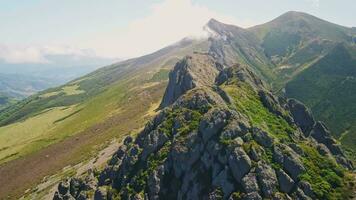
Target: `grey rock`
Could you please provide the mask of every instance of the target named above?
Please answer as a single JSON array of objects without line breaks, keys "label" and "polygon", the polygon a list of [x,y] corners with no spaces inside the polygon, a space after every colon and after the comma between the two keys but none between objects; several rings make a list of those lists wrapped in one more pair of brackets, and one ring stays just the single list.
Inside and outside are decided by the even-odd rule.
[{"label": "grey rock", "polygon": [[194,88],[198,86],[210,86],[214,84],[215,78],[217,76],[220,65],[213,60],[210,56],[206,55],[192,54],[194,55],[187,56],[175,65],[174,69],[170,72],[169,77],[169,82],[162,100],[160,107],[161,108],[168,106],[177,100],[178,98],[189,90]]},{"label": "grey rock", "polygon": [[303,150],[298,145],[294,143],[290,143],[288,146],[292,149],[298,154],[301,156],[305,155],[304,154]]},{"label": "grey rock", "polygon": [[294,184],[295,183],[293,179],[288,176],[290,175],[286,174],[283,170],[277,170],[277,172],[276,172],[279,184],[280,190],[281,191],[285,193],[290,193],[293,188]]},{"label": "grey rock", "polygon": [[143,148],[142,155],[142,159],[144,159],[144,160],[152,153],[156,151],[166,143],[164,142],[167,142],[169,138],[162,132],[160,132],[156,130],[155,130],[146,136],[142,145],[142,150]]},{"label": "grey rock", "polygon": [[251,192],[253,193],[249,193],[243,196],[242,200],[262,200],[262,198],[259,194],[258,192]]},{"label": "grey rock", "polygon": [[309,133],[312,129],[315,123],[315,121],[309,109],[300,102],[294,99],[289,99],[288,101],[288,105],[291,113],[295,122],[301,129],[305,136],[309,136]]},{"label": "grey rock", "polygon": [[249,173],[244,177],[243,178],[241,182],[243,188],[246,193],[258,192],[259,191],[259,187],[257,181],[256,174],[251,172]]},{"label": "grey rock", "polygon": [[300,200],[311,200],[313,199],[305,194],[304,193],[300,188],[297,188],[296,192],[295,193],[295,199]]},{"label": "grey rock", "polygon": [[68,180],[67,180],[60,182],[58,186],[58,190],[59,194],[64,195],[68,193],[69,191],[70,184]]},{"label": "grey rock", "polygon": [[277,193],[274,194],[272,198],[272,200],[292,200],[292,199],[288,194],[282,193],[277,192]]},{"label": "grey rock", "polygon": [[327,147],[323,144],[320,143],[316,145],[316,147],[319,153],[324,156],[329,155],[331,155],[331,153]]},{"label": "grey rock", "polygon": [[279,101],[278,101],[277,97],[276,97],[269,92],[268,92],[264,90],[260,90],[258,93],[259,96],[263,104],[270,112],[282,117],[284,117],[283,114],[283,108],[279,105]]},{"label": "grey rock", "polygon": [[296,181],[298,180],[298,176],[304,172],[305,170],[305,169],[297,154],[293,152],[294,153],[289,153],[289,155],[284,156],[284,160],[283,165],[284,170],[292,177],[294,181]]},{"label": "grey rock", "polygon": [[225,166],[225,168],[215,177],[214,177],[212,182],[213,186],[220,187],[221,187],[222,190],[224,194],[224,198],[227,198],[234,190],[234,186],[232,182],[230,180],[231,175],[227,166]]},{"label": "grey rock", "polygon": [[352,161],[349,160],[342,156],[338,155],[336,156],[335,157],[337,162],[346,168],[350,170],[353,170],[354,168],[353,163],[352,165]]},{"label": "grey rock", "polygon": [[340,147],[337,143],[331,136],[330,132],[325,125],[321,122],[317,122],[313,128],[311,132],[311,135],[316,141],[325,145],[333,155],[337,156],[341,156],[344,157],[344,155]]},{"label": "grey rock", "polygon": [[206,142],[214,135],[215,135],[222,130],[226,123],[226,121],[229,117],[230,114],[227,111],[219,109],[212,109],[214,110],[208,112],[207,114],[201,122],[199,126],[199,131],[202,135],[204,142]]},{"label": "grey rock", "polygon": [[263,197],[270,198],[277,189],[278,185],[278,181],[274,169],[273,171],[272,167],[265,163],[259,161],[258,166],[256,169],[257,179],[261,190],[263,195]]},{"label": "grey rock", "polygon": [[233,175],[236,181],[240,183],[243,176],[247,174],[250,171],[251,167],[251,161],[247,154],[245,152],[241,147],[236,147],[229,157],[229,161],[228,162]]},{"label": "grey rock", "polygon": [[123,144],[124,142],[124,146],[125,144],[126,146],[133,142],[133,138],[131,136],[127,136],[124,140]]},{"label": "grey rock", "polygon": [[268,133],[258,128],[253,128],[253,134],[252,132],[253,137],[256,141],[256,142],[265,147],[271,147],[273,144],[274,139],[270,136],[269,137]]},{"label": "grey rock", "polygon": [[298,184],[298,187],[302,190],[304,194],[312,198],[316,197],[315,196],[311,186],[308,182],[304,181],[300,181]]},{"label": "grey rock", "polygon": [[273,152],[273,157],[272,157],[274,162],[278,162],[276,163],[283,165],[284,160],[284,156],[282,150],[280,149],[282,148],[276,145],[275,147],[274,145]]},{"label": "grey rock", "polygon": [[60,192],[56,191],[54,194],[53,200],[63,200],[62,195],[58,193]]},{"label": "grey rock", "polygon": [[159,199],[159,194],[161,185],[161,180],[164,174],[164,166],[162,165],[158,167],[157,170],[154,170],[153,173],[150,174],[148,180],[148,186],[149,190],[148,195],[150,199],[155,200]]},{"label": "grey rock", "polygon": [[107,200],[107,189],[104,187],[98,187],[96,191],[95,192],[94,196],[94,200]]}]

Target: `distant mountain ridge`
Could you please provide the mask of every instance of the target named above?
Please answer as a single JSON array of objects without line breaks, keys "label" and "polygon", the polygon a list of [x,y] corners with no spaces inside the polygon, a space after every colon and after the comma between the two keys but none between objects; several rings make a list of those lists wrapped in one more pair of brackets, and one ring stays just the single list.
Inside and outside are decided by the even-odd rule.
[{"label": "distant mountain ridge", "polygon": [[[125,134],[122,130],[135,124],[142,125],[157,107],[162,97],[168,100],[160,106],[165,107],[174,103],[181,94],[185,95],[195,86],[209,85],[210,75],[216,73],[211,71],[207,74],[202,73],[204,67],[188,70],[191,74],[191,79],[183,74],[179,75],[173,71],[169,72],[177,62],[187,55],[193,53],[211,56],[223,69],[238,63],[264,82],[267,90],[271,89],[276,95],[295,98],[306,104],[315,113],[315,120],[323,120],[330,129],[330,134],[338,137],[350,157],[356,149],[355,143],[356,133],[354,127],[356,123],[353,114],[356,110],[354,106],[356,89],[353,85],[354,81],[354,58],[356,54],[353,41],[354,29],[333,24],[304,13],[296,12],[289,12],[270,22],[247,29],[221,23],[215,20],[210,20],[207,26],[213,34],[207,39],[194,40],[186,39],[148,55],[116,63],[97,70],[89,74],[58,87],[47,90],[17,103],[0,112],[0,128],[13,132],[12,126],[20,124],[25,126],[32,121],[56,112],[48,127],[41,134],[44,147],[59,141],[60,137],[71,137],[87,130],[96,134],[92,137],[98,142],[107,135],[121,137]],[[9,148],[2,151],[0,155],[7,162],[22,156],[21,152],[31,152],[33,142],[24,147],[30,151],[19,151]],[[164,95],[164,87],[171,84],[168,78],[172,76],[179,78],[170,85],[177,83],[185,83],[174,92]],[[196,75],[207,78],[202,82],[192,81]],[[324,125],[320,123],[317,128],[329,134]],[[57,137],[50,142],[46,130]],[[243,74],[237,73],[235,75],[245,81]],[[246,91],[241,97],[247,97],[250,93]],[[347,97],[340,104],[340,99],[343,95]],[[17,188],[15,183],[6,187]],[[223,96],[222,91],[213,92]],[[325,140],[330,142],[332,138],[328,136]],[[283,108],[275,113],[284,113]],[[329,93],[330,86],[335,88]],[[70,163],[62,161],[63,165]],[[227,72],[223,75],[229,77]],[[231,81],[232,86],[236,83]],[[277,96],[274,101],[278,101]]]}]

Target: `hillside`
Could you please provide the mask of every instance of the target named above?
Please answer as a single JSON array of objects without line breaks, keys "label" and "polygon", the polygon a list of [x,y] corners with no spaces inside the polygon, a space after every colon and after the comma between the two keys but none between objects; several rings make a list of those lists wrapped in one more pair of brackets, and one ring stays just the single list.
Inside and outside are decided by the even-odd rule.
[{"label": "hillside", "polygon": [[8,96],[1,93],[0,94],[0,110],[1,110],[15,102],[16,101],[12,98]]},{"label": "hillside", "polygon": [[[180,57],[194,51],[206,48],[206,42],[197,42],[189,40],[184,40],[152,54],[138,58],[125,61],[105,67],[62,86],[44,91],[30,97],[0,112],[0,150],[0,175],[4,178],[0,179],[0,199],[10,194],[15,199],[27,189],[42,180],[44,176],[50,175],[68,165],[73,165],[90,158],[99,150],[104,148],[106,144],[116,137],[120,138],[131,131],[133,133],[140,129],[158,106],[168,80],[168,71]],[[24,164],[33,166],[28,171],[20,170]],[[43,156],[47,158],[42,160]]]},{"label": "hillside", "polygon": [[324,121],[348,151],[350,156],[354,158],[356,147],[354,138],[356,138],[355,122],[356,116],[352,113],[356,112],[354,95],[356,88],[354,83],[356,66],[355,65],[356,48],[353,40],[354,34],[352,29],[328,22],[305,13],[295,12],[289,12],[269,22],[248,29],[255,33],[260,39],[265,53],[275,65],[274,71],[276,79],[270,82],[273,88],[276,92],[301,101],[311,108],[317,119]]},{"label": "hillside", "polygon": [[[217,110],[223,110],[224,115],[230,115],[223,127],[229,128],[230,120],[240,120],[246,124],[249,133],[254,134],[256,128],[263,130],[273,139],[273,147],[285,142],[301,160],[304,168],[308,168],[311,174],[304,173],[303,178],[318,190],[313,193],[319,197],[340,197],[343,190],[345,195],[349,195],[346,182],[347,173],[339,165],[350,165],[337,144],[329,135],[337,136],[343,147],[350,149],[349,156],[356,150],[354,139],[356,139],[354,95],[355,50],[352,33],[353,29],[333,24],[304,13],[289,12],[272,21],[258,26],[247,29],[210,20],[205,27],[211,36],[201,40],[186,39],[148,55],[112,64],[58,87],[49,89],[29,97],[5,109],[0,111],[0,190],[0,198],[16,199],[27,189],[41,182],[42,178],[56,173],[60,170],[83,162],[94,156],[114,138],[121,140],[126,135],[136,136],[141,131],[139,138],[145,135],[153,140],[160,139],[141,130],[145,123],[161,108],[164,115],[182,118],[183,132],[176,135],[194,142],[196,137],[201,139],[199,134],[194,135],[198,129],[197,124]],[[272,147],[264,148],[258,161],[248,155],[258,175],[258,166],[279,173],[280,165],[271,160]],[[307,109],[299,103],[288,104],[286,99],[291,97],[301,101],[312,109],[315,119],[309,114],[305,116],[309,119],[307,128],[302,122],[298,124],[298,117],[293,115],[293,107]],[[133,189],[131,183],[125,183],[125,191],[121,185],[110,185],[119,192],[127,191],[139,193],[146,184],[142,179],[138,179]],[[172,138],[172,132],[167,133],[162,156],[175,152],[166,150],[177,144],[183,150],[189,148]],[[242,138],[245,153],[251,153],[249,147],[262,147],[256,138]],[[56,184],[57,179],[45,187],[28,193],[39,199]],[[222,131],[214,132],[212,142],[221,145],[229,145],[231,141],[220,140]],[[236,190],[240,178],[228,181],[236,194],[247,195],[247,190]],[[152,161],[156,168],[169,158],[164,156]],[[201,100],[208,106],[203,111],[192,107]],[[159,122],[161,128],[166,129],[165,125],[171,125],[168,118]],[[321,139],[310,136],[312,128],[315,134],[323,132]],[[141,160],[145,166],[136,166],[145,171],[149,166],[146,160]],[[128,176],[147,176],[136,171]],[[271,197],[269,192],[257,194],[263,197]],[[281,185],[275,181],[271,187],[275,189]],[[328,168],[322,175],[319,171],[322,167]],[[209,179],[209,183],[221,186],[221,182],[213,182]],[[299,195],[303,192],[293,190],[293,195]],[[24,165],[30,166],[28,170],[21,170]],[[325,127],[319,120],[324,121],[330,132]],[[312,138],[325,146],[314,143]],[[225,170],[221,176],[231,173]],[[301,181],[292,177],[294,183]],[[130,147],[133,152],[144,148],[135,149]],[[338,182],[330,185],[329,180]],[[155,154],[153,160],[162,154]],[[109,178],[109,185],[115,181]],[[302,186],[295,184],[294,189]],[[182,112],[176,106],[184,108]],[[291,144],[297,142],[297,148]],[[299,149],[306,153],[301,155]],[[260,89],[266,93],[259,93]]]},{"label": "hillside", "polygon": [[[352,199],[353,183],[346,169],[351,169],[352,165],[344,157],[336,141],[330,138],[328,131],[321,122],[315,122],[303,105],[293,100],[278,99],[265,89],[262,81],[246,66],[236,65],[222,69],[210,56],[195,54],[186,57],[175,66],[170,76],[170,81],[176,82],[176,85],[168,85],[162,103],[164,108],[144,128],[135,139],[127,137],[103,171],[97,172],[90,171],[86,177],[67,180],[60,183],[54,196],[55,200],[68,198],[81,199],[258,199],[264,198],[285,199]],[[203,77],[196,73],[200,68],[206,70]],[[168,102],[172,94],[177,94],[173,100]],[[193,86],[187,89],[187,85]]]},{"label": "hillside", "polygon": [[[354,94],[356,93],[356,59],[349,53],[356,50],[349,49],[344,45],[340,44],[324,57],[298,75],[291,81],[286,84],[286,95],[290,97],[296,98],[306,103],[314,112],[316,117],[322,120],[329,126],[336,137],[340,137],[341,142],[348,148],[355,149],[356,117],[355,112],[356,108],[355,106],[356,98]],[[350,152],[350,156],[354,153]]]}]

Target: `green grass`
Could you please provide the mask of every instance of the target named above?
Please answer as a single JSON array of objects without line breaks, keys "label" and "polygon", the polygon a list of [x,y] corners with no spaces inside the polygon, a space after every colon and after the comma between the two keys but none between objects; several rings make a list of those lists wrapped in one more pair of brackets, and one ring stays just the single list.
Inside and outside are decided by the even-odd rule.
[{"label": "green grass", "polygon": [[344,169],[338,165],[335,161],[327,157],[320,155],[316,149],[305,144],[300,144],[306,156],[302,158],[303,164],[306,169],[305,173],[300,176],[300,179],[303,180],[308,181],[311,185],[318,199],[348,199],[348,198],[352,192],[348,187],[348,183],[351,179]]},{"label": "green grass", "polygon": [[[300,176],[300,179],[309,182],[315,192],[318,199],[347,199],[352,192],[349,186],[350,178],[346,171],[333,160],[325,156],[321,156],[315,148],[303,143],[298,144],[303,150],[305,156],[302,157],[303,164],[306,169],[305,173]],[[235,109],[249,117],[252,126],[258,127],[266,131],[275,138],[278,140],[276,142],[286,143],[291,142],[289,135],[296,129],[288,124],[283,118],[279,117],[274,114],[269,112],[263,105],[258,96],[252,89],[252,88],[244,83],[234,81],[221,86],[234,100]],[[264,148],[262,155],[262,159],[271,164],[274,169],[280,169],[282,166],[274,162],[272,158],[272,148]],[[257,150],[261,147],[253,140],[244,144],[243,147],[246,152],[250,152],[252,148]],[[228,145],[228,141],[222,141],[224,142]]]},{"label": "green grass", "polygon": [[[353,102],[356,102],[356,60],[352,58],[350,50],[343,45],[338,45],[335,49],[322,59],[302,72],[286,85],[286,93],[288,97],[295,98],[301,101],[311,108],[315,117],[320,120],[326,123],[334,137],[339,138],[344,131],[349,131],[347,137],[352,140],[356,135],[356,104]],[[343,146],[356,151],[356,143],[353,143],[348,140],[342,139],[341,142]]]},{"label": "green grass", "polygon": [[234,100],[235,109],[240,112],[246,115],[250,120],[251,125],[259,128],[267,132],[272,135],[276,138],[285,142],[290,141],[290,133],[295,132],[294,127],[291,127],[281,116],[277,116],[272,113],[265,107],[263,105],[258,96],[250,86],[245,83],[238,83],[235,85],[225,85],[221,88],[226,91]]},{"label": "green grass", "polygon": [[150,82],[156,82],[163,81],[168,79],[168,77],[170,70],[168,69],[163,68],[161,69],[153,75],[149,81]]},{"label": "green grass", "polygon": [[77,107],[76,105],[69,107],[59,107],[51,109],[43,113],[43,114],[32,117],[24,121],[15,123],[4,127],[0,127],[0,146],[2,150],[0,150],[0,163],[2,163],[23,156],[28,152],[30,152],[34,149],[40,149],[43,145],[43,143],[50,143],[56,138],[50,138],[46,135],[50,135],[55,132],[55,128],[61,124],[59,123],[57,124],[54,122],[76,111]]}]

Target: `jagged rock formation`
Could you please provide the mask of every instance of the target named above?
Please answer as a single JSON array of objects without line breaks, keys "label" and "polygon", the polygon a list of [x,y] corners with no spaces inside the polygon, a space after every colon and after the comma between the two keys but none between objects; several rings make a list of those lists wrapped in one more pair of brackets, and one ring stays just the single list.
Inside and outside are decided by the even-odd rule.
[{"label": "jagged rock formation", "polygon": [[144,129],[135,139],[128,137],[124,140],[123,144],[113,156],[105,169],[97,175],[97,180],[93,182],[92,172],[86,179],[73,179],[60,183],[54,199],[204,199],[319,199],[348,198],[347,171],[339,165],[352,169],[352,164],[345,159],[342,152],[323,124],[314,120],[307,108],[298,102],[276,97],[267,90],[261,80],[248,68],[240,65],[224,68],[208,55],[194,54],[178,62],[171,74],[169,83],[161,105],[163,109],[154,119],[147,123]]},{"label": "jagged rock formation", "polygon": [[193,55],[195,56],[187,56],[179,62],[178,62],[174,68],[170,73],[168,86],[169,90],[166,90],[162,101],[160,107],[163,108],[171,104],[187,91],[195,87],[212,86],[214,82],[219,70],[222,70],[223,66],[217,62],[214,61],[210,56],[198,54]]}]

